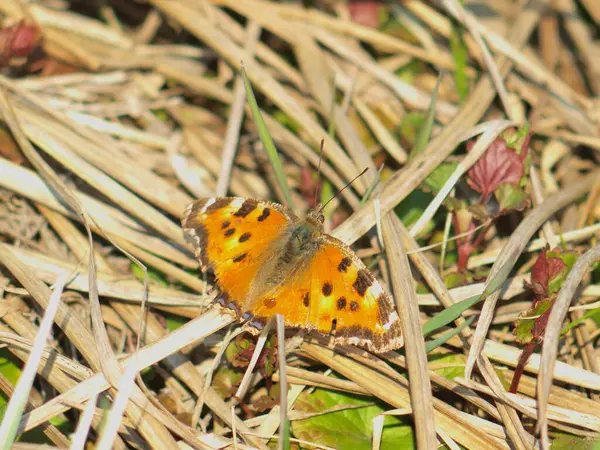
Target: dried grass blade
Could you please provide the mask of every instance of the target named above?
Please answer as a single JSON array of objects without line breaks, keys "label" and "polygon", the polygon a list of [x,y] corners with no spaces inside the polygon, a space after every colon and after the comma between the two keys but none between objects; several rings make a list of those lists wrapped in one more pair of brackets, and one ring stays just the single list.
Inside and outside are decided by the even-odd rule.
[{"label": "dried grass blade", "polygon": [[280,378],[280,425],[278,445],[278,450],[289,449],[290,441],[290,424],[288,418],[288,403],[287,405],[288,384],[286,366],[285,335],[284,320],[283,316],[276,314],[276,324],[278,348],[278,358]]},{"label": "dried grass blade", "polygon": [[[382,213],[386,213],[393,208],[420,184],[454,149],[464,138],[464,129],[475,125],[488,109],[495,96],[492,83],[488,76],[484,76],[478,83],[451,122],[433,139],[425,150],[401,170],[394,174],[385,184],[380,196]],[[370,229],[375,223],[372,206],[359,209],[332,233],[347,244],[351,244]],[[511,31],[511,41],[516,47],[520,47],[529,37],[536,25],[540,12],[530,8],[519,15]],[[500,65],[500,71],[503,76],[510,70],[511,64],[503,61]]]},{"label": "dried grass blade", "polygon": [[[218,310],[214,309],[201,316],[187,323],[163,338],[142,348],[135,357],[137,357],[140,370],[154,364],[184,347],[199,341],[231,323],[233,319],[227,315],[222,315]],[[97,373],[72,389],[49,401],[42,406],[30,412],[22,419],[21,424],[26,431],[37,426],[49,417],[69,409],[68,405],[85,402],[93,395],[108,389],[110,385],[102,373]],[[133,356],[129,356],[122,361],[124,368]]]},{"label": "dried grass blade", "polygon": [[[248,94],[244,95],[245,81],[242,74],[237,74],[234,84],[233,93],[234,100],[232,104],[224,140],[222,156],[221,157],[221,166],[219,172],[216,190],[216,196],[226,196],[238,142],[240,130],[244,116],[244,105]],[[251,21],[246,28],[246,41],[244,49],[246,53],[246,59],[253,58],[255,48],[260,36],[261,28],[255,21]]]},{"label": "dried grass blade", "polygon": [[[19,423],[28,400],[30,391],[33,384],[37,369],[39,364],[54,321],[55,316],[59,306],[61,297],[68,275],[64,273],[59,279],[50,298],[44,314],[29,357],[21,374],[14,392],[8,403],[0,428],[0,435],[2,439],[0,447],[4,449],[10,449],[17,435],[19,427]],[[7,251],[1,243],[2,248],[0,252]]]},{"label": "dried grass blade", "polygon": [[[110,236],[118,236],[144,249],[189,268],[197,268],[197,261],[163,240],[150,235],[146,228],[121,211],[80,192],[75,190],[75,194],[84,208],[99,226],[106,230]],[[42,204],[66,216],[73,217],[81,221],[82,219],[57,198],[51,188],[36,174],[32,171],[12,163],[4,158],[0,158],[0,185],[29,199]],[[100,230],[93,223],[92,228],[95,232]]]},{"label": "dried grass blade", "polygon": [[[49,134],[69,145],[72,151],[78,154],[87,161],[116,180],[152,203],[157,205],[175,215],[179,215],[191,200],[187,194],[150,170],[138,166],[135,160],[125,154],[119,141],[109,136],[97,132],[75,122],[66,114],[53,107],[40,95],[27,91],[11,80],[0,76],[0,84],[13,91],[18,98],[17,109],[21,114],[27,114],[28,120],[32,120]],[[30,111],[42,111],[52,120],[43,119]],[[138,167],[134,172],[131,167]],[[37,110],[31,108],[32,103]]]},{"label": "dried grass blade", "polygon": [[[397,408],[410,408],[410,397],[406,389],[378,371],[367,367],[340,354],[335,354],[330,350],[311,344],[305,344],[302,349],[310,356],[325,364],[345,377],[366,389],[373,395]],[[450,406],[434,400],[437,408],[433,411],[436,427],[444,431],[456,441],[468,448],[475,448],[484,450],[491,449],[500,449],[504,450],[508,448],[505,443],[490,439],[489,435],[482,435],[481,430],[472,422],[471,418],[459,414]],[[443,409],[438,410],[437,406]]]},{"label": "dried grass blade", "polygon": [[470,349],[465,369],[465,378],[469,379],[477,359],[485,343],[485,338],[493,317],[495,306],[500,294],[499,288],[506,280],[520,255],[533,235],[546,220],[556,212],[583,195],[594,185],[600,173],[598,170],[593,172],[575,184],[567,187],[558,193],[547,199],[544,203],[533,209],[512,234],[508,242],[506,243],[491,270],[482,297],[486,298]]},{"label": "dried grass blade", "polygon": [[410,267],[406,253],[398,235],[395,225],[396,217],[388,215],[382,219],[383,235],[386,248],[386,254],[390,264],[390,274],[396,303],[402,326],[410,382],[409,386],[412,411],[415,421],[417,444],[419,449],[432,449],[437,447],[436,428],[436,423],[431,419],[435,417],[432,400],[433,396],[429,376],[428,364],[424,340],[420,325],[418,305],[416,301],[415,291],[410,273]]},{"label": "dried grass blade", "polygon": [[[245,67],[250,80],[256,88],[264,94],[276,105],[300,125],[307,133],[313,145],[318,145],[324,138],[327,156],[338,170],[349,180],[356,174],[356,167],[337,142],[331,139],[306,108],[288,93],[276,79],[256,61],[250,60],[245,62]],[[225,34],[212,23],[197,9],[186,3],[161,0],[151,0],[152,4],[181,24],[199,39],[203,40],[233,66],[238,66],[240,61],[244,58],[244,52]],[[206,4],[206,10],[212,11],[212,5]],[[260,16],[256,20],[264,26],[269,25],[260,22]],[[230,5],[235,9],[237,3]]]},{"label": "dried grass blade", "polygon": [[547,440],[547,419],[548,401],[558,349],[558,342],[563,324],[569,307],[577,293],[577,289],[583,278],[591,266],[600,259],[600,245],[589,250],[580,256],[568,275],[553,305],[548,321],[542,347],[540,373],[538,377],[537,395],[538,403],[538,418],[536,428]]},{"label": "dried grass blade", "polygon": [[[76,197],[66,186],[47,163],[36,152],[23,133],[4,87],[0,91],[0,103],[5,120],[26,157],[54,189],[56,194],[74,210],[83,222],[87,232],[89,248],[89,276],[90,284],[89,297],[91,301],[93,329],[96,339],[89,342],[75,342],[73,344],[86,347],[90,345],[88,356],[93,356],[89,362],[94,367],[100,367],[111,381],[111,385],[116,385],[120,374],[119,366],[112,351],[104,325],[100,308],[96,279],[96,272],[93,248],[93,239],[86,212],[81,206]],[[175,446],[175,442],[162,424],[155,422],[151,417],[143,418],[138,407],[132,405],[128,413],[139,426],[140,432],[151,442],[171,448]],[[97,341],[99,349],[94,345]],[[69,323],[76,322],[71,319]],[[92,350],[98,350],[97,354]],[[154,426],[149,425],[152,421]]]},{"label": "dried grass blade", "polygon": [[89,429],[90,429],[95,412],[96,407],[97,395],[93,395],[87,402],[83,412],[79,419],[77,427],[71,439],[71,443],[70,450],[83,450],[86,448],[86,444],[88,437]]},{"label": "dried grass blade", "polygon": [[118,393],[114,400],[113,404],[109,413],[107,419],[95,446],[99,450],[110,450],[115,439],[122,420],[129,398],[133,393],[136,388],[135,383],[135,379],[138,372],[135,355],[119,380]]},{"label": "dried grass blade", "polygon": [[[517,125],[515,122],[503,120],[492,121],[487,123],[483,134],[477,141],[474,147],[457,166],[455,171],[451,175],[434,199],[428,206],[419,219],[413,226],[410,231],[412,236],[416,236],[420,233],[427,223],[435,214],[445,199],[463,174],[467,172],[477,161],[483,154],[500,133],[509,127]],[[478,129],[483,128],[478,125]],[[470,134],[469,131],[464,134]]]},{"label": "dried grass blade", "polygon": [[247,100],[251,110],[253,119],[264,148],[268,156],[280,189],[288,207],[293,208],[293,201],[287,183],[287,179],[276,148],[266,126],[259,108],[251,85],[243,66],[241,73],[245,87]]},{"label": "dried grass blade", "polygon": [[118,205],[147,226],[176,243],[184,244],[185,242],[179,226],[143,200],[69,150],[43,130],[31,125],[26,125],[25,130],[29,138],[47,153],[109,198]]}]

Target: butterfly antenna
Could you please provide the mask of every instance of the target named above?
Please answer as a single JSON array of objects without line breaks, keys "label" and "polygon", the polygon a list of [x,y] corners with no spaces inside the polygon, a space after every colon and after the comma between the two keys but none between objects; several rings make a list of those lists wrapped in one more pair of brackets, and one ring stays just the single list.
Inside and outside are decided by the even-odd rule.
[{"label": "butterfly antenna", "polygon": [[318,213],[321,213],[328,204],[334,199],[338,196],[355,181],[360,177],[365,174],[368,170],[368,168],[365,168],[362,172],[355,177],[342,188],[333,196],[323,205],[321,207],[318,211]]},{"label": "butterfly antenna", "polygon": [[315,197],[315,202],[317,202],[317,196],[319,192],[321,185],[320,172],[321,174],[321,166],[323,153],[324,143],[324,139],[321,139],[318,165],[317,178],[317,183],[315,188],[314,199]]}]

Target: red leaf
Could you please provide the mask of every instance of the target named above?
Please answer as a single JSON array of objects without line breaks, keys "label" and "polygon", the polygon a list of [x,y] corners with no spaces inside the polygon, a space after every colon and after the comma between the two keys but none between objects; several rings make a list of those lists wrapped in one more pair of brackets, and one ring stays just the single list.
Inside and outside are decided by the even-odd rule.
[{"label": "red leaf", "polygon": [[301,171],[300,176],[300,180],[298,188],[305,198],[307,202],[311,208],[315,208],[319,203],[319,199],[320,193],[318,189],[319,180],[314,177],[312,169],[306,165]]},{"label": "red leaf", "polygon": [[347,4],[352,21],[361,25],[369,27],[376,28],[379,26],[379,19],[378,14],[382,4],[378,1],[352,1]]},{"label": "red leaf", "polygon": [[[497,138],[488,148],[481,158],[468,172],[467,182],[470,187],[476,191],[481,193],[481,202],[486,203],[490,195],[502,184],[511,184],[518,185],[524,173],[523,159],[512,149],[508,147],[505,140],[501,138]],[[467,146],[467,150],[471,150],[475,144],[473,140]]]},{"label": "red leaf", "polygon": [[531,270],[531,280],[532,286],[536,300],[542,299],[548,297],[548,283],[563,271],[566,268],[566,264],[559,258],[547,258],[547,249],[543,249]]},{"label": "red leaf", "polygon": [[41,33],[39,29],[36,25],[32,25],[26,24],[23,20],[17,24],[6,28],[0,29],[0,48],[4,58],[9,59],[13,57],[26,57],[36,49],[41,43]]},{"label": "red leaf", "polygon": [[545,312],[535,319],[533,328],[532,333],[534,341],[541,341],[543,337],[548,321],[550,313],[551,313],[553,304]]}]

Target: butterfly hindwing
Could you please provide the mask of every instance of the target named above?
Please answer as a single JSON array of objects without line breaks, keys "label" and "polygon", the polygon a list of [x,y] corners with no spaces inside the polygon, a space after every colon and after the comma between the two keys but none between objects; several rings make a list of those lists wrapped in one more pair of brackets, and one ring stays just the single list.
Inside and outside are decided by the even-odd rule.
[{"label": "butterfly hindwing", "polygon": [[240,313],[241,306],[247,296],[258,271],[268,256],[269,244],[280,237],[295,218],[288,210],[278,204],[248,199],[231,197],[207,198],[198,200],[189,205],[184,215],[183,228],[196,242],[196,254],[204,271],[209,270],[213,271],[220,289],[220,303]]},{"label": "butterfly hindwing", "polygon": [[251,307],[250,312],[253,318],[250,323],[259,326],[263,325],[266,319],[277,313],[284,315],[286,326],[318,331],[326,335],[330,333],[335,322],[335,342],[340,343],[366,346],[370,351],[383,352],[400,346],[402,341],[399,319],[390,297],[384,291],[381,285],[353,252],[340,241],[324,234],[322,243],[305,269],[291,277],[288,282],[266,294]]}]

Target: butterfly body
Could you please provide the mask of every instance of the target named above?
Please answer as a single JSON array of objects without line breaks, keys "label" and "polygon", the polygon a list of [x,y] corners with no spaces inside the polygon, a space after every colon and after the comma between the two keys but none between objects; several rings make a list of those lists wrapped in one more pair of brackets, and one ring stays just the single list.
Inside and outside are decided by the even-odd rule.
[{"label": "butterfly body", "polygon": [[248,331],[255,332],[263,328],[267,320],[277,312],[284,316],[286,326],[310,331],[314,330],[326,335],[335,330],[335,342],[362,345],[377,353],[399,347],[402,341],[398,317],[390,298],[356,255],[344,243],[323,232],[323,216],[313,211],[302,221],[288,208],[275,203],[240,198],[229,197],[200,199],[188,206],[183,219],[183,229],[195,240],[197,256],[204,271],[213,271],[220,293],[216,302],[235,312],[240,319],[247,321]]}]

